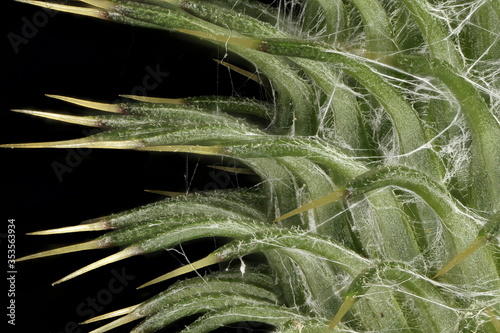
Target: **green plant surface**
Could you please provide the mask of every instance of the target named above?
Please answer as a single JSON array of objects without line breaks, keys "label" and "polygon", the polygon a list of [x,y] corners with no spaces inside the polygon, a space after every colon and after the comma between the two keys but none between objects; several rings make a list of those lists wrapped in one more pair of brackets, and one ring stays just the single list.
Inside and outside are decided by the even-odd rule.
[{"label": "green plant surface", "polygon": [[[135,305],[86,321],[91,322],[118,317],[91,332],[104,332],[140,319],[132,333],[170,331],[176,321],[188,320],[183,332],[211,332],[241,322],[261,322],[273,332],[469,332],[500,333],[500,144],[500,69],[500,1],[362,0],[257,1],[253,0],[82,0],[61,4],[24,0],[28,4],[152,30],[161,30],[226,54],[217,62],[261,85],[266,94],[262,99],[240,96],[145,97],[128,95],[121,102],[107,104],[56,95],[48,96],[100,112],[94,115],[80,116],[33,110],[14,110],[24,114],[100,129],[99,133],[76,139],[48,142],[2,144],[3,148],[83,148],[122,149],[161,153],[184,153],[220,159],[227,165],[220,170],[255,175],[260,180],[254,186],[189,193],[164,192],[166,199],[96,219],[80,225],[33,232],[32,236],[92,231],[104,232],[94,240],[28,255],[19,261],[73,252],[114,247],[122,249],[61,278],[55,285],[118,261],[174,248],[193,240],[217,238],[226,242],[207,256],[139,285],[140,289],[175,278],[175,282],[160,293]],[[206,267],[221,267],[207,276],[181,277]]]}]

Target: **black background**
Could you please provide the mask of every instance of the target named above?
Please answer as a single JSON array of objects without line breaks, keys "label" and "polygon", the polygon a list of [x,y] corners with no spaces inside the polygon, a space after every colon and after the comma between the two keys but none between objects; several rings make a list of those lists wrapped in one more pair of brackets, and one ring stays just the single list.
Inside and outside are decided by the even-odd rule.
[{"label": "black background", "polygon": [[[82,115],[86,114],[84,109],[43,96],[47,94],[57,94],[105,102],[117,102],[119,94],[130,94],[143,87],[149,68],[168,73],[147,95],[172,98],[209,94],[238,94],[261,97],[262,92],[256,84],[234,74],[214,62],[212,58],[221,58],[226,54],[224,49],[211,49],[171,33],[121,25],[101,20],[62,13],[48,12],[36,7],[11,1],[2,1],[0,10],[2,35],[2,74],[0,108],[0,143],[52,141],[82,137],[86,128],[15,113],[10,109],[47,110]],[[207,163],[227,161],[206,161],[195,156],[126,151],[95,150],[82,152],[63,149],[3,149],[1,153],[2,228],[0,232],[4,275],[7,275],[7,220],[15,219],[17,257],[48,249],[93,239],[97,233],[86,233],[46,236],[25,236],[27,232],[79,224],[84,220],[106,215],[159,199],[157,195],[146,193],[144,189],[180,191],[200,189],[214,184]],[[167,283],[138,292],[135,287],[183,263],[183,256],[168,252],[133,258],[107,266],[53,287],[51,283],[71,272],[105,256],[115,253],[115,249],[82,252],[16,263],[16,327],[8,325],[8,332],[87,332],[99,325],[73,326],[76,322],[86,321],[90,308],[89,299],[96,298],[101,291],[108,289],[115,270],[134,277],[123,291],[113,295],[107,304],[98,304],[100,314],[138,303],[153,293],[166,289]],[[182,246],[191,260],[200,258],[218,244],[216,239]],[[4,283],[2,322],[7,323],[8,284]],[[72,171],[57,174],[54,165],[68,165]],[[113,332],[126,332],[134,325],[128,325]],[[230,186],[238,186],[238,179],[232,176]]]}]

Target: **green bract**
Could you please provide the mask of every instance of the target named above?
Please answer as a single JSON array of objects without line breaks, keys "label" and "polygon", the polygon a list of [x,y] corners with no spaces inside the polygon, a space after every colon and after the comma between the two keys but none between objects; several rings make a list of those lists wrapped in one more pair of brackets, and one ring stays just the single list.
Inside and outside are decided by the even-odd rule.
[{"label": "green bract", "polygon": [[[63,277],[59,283],[115,261],[168,248],[197,238],[224,237],[228,242],[208,256],[143,284],[140,288],[227,260],[242,263],[204,277],[181,279],[161,293],[140,304],[99,317],[94,320],[122,316],[94,331],[99,333],[141,318],[133,332],[153,332],[185,317],[191,320],[183,332],[208,332],[238,322],[264,322],[276,332],[500,332],[500,220],[498,210],[500,206],[500,0],[481,1],[381,0],[278,0],[267,3],[251,0],[82,0],[64,5],[22,0],[30,4],[147,28],[186,34],[195,43],[201,41],[246,60],[250,68],[243,69],[219,60],[223,65],[260,83],[268,93],[267,100],[221,96],[195,96],[183,99],[152,98],[131,96],[121,104],[103,104],[60,96],[51,96],[72,103],[112,113],[83,117],[28,110],[18,112],[104,129],[101,133],[75,140],[2,145],[14,148],[56,148],[83,147],[189,153],[224,157],[242,166],[225,170],[255,174],[261,181],[256,187],[210,191],[179,195],[169,192],[170,198],[75,226],[36,232],[40,234],[109,230],[95,240],[27,256],[23,260],[77,251],[119,246],[125,249]],[[261,253],[265,259],[255,267],[244,265],[245,255]]]}]

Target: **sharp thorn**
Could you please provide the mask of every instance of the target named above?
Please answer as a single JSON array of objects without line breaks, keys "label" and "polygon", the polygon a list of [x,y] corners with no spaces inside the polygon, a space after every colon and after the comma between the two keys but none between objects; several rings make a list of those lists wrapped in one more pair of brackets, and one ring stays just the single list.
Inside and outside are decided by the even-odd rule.
[{"label": "sharp thorn", "polygon": [[101,333],[109,331],[115,328],[136,320],[141,318],[141,317],[133,315],[134,314],[130,314],[123,317],[113,321],[107,324],[89,332],[90,333]]},{"label": "sharp thorn", "polygon": [[99,9],[93,8],[88,8],[72,6],[46,2],[30,0],[15,0],[22,3],[29,4],[58,11],[71,13],[80,15],[103,19],[107,19],[107,12]]},{"label": "sharp thorn", "polygon": [[82,147],[91,143],[88,138],[80,138],[82,139],[68,140],[48,142],[21,143],[13,144],[4,144],[0,145],[0,147],[5,148],[65,148]]},{"label": "sharp thorn", "polygon": [[289,212],[274,220],[276,222],[293,216],[314,208],[326,205],[327,204],[332,203],[345,198],[349,192],[345,189],[341,188],[324,196],[314,200],[306,204],[301,206],[296,209]]},{"label": "sharp thorn", "polygon": [[69,115],[60,114],[54,113],[31,110],[22,110],[14,109],[12,111],[50,119],[75,124],[96,127],[101,127],[100,121],[93,117],[85,117]]},{"label": "sharp thorn", "polygon": [[97,261],[78,270],[54,282],[52,285],[55,285],[69,280],[103,266],[140,254],[136,247],[129,247],[119,252],[107,257]]},{"label": "sharp thorn", "polygon": [[209,146],[187,145],[174,145],[170,146],[153,146],[137,148],[137,150],[153,151],[164,152],[181,152],[198,154],[205,155],[214,155],[216,156],[225,155],[225,148],[218,146]]},{"label": "sharp thorn", "polygon": [[228,68],[233,71],[246,77],[249,79],[254,81],[262,85],[263,83],[260,79],[260,77],[254,73],[245,70],[232,64],[216,59],[212,59],[216,62]]},{"label": "sharp thorn", "polygon": [[187,104],[187,102],[183,99],[179,99],[161,98],[144,96],[128,95],[120,95],[118,96],[138,101],[150,103],[171,104]]},{"label": "sharp thorn", "polygon": [[124,113],[123,107],[118,104],[112,104],[95,102],[86,100],[80,99],[64,96],[47,94],[46,96],[52,98],[58,99],[66,102],[85,107],[102,111],[114,113]]},{"label": "sharp thorn", "polygon": [[138,304],[132,306],[114,311],[98,316],[92,318],[80,323],[81,324],[88,324],[94,322],[103,320],[129,314],[130,313],[137,308],[140,304]]},{"label": "sharp thorn", "polygon": [[67,246],[51,250],[41,252],[16,259],[16,263],[17,262],[51,256],[56,255],[75,252],[102,248],[101,244],[97,240],[93,240],[88,242]]},{"label": "sharp thorn", "polygon": [[435,279],[441,275],[445,274],[447,272],[461,262],[471,255],[480,248],[487,243],[487,239],[483,237],[478,237],[468,246],[462,251],[458,254],[444,267],[435,275],[434,275],[432,279]]},{"label": "sharp thorn", "polygon": [[35,232],[27,233],[27,235],[44,235],[61,234],[77,232],[96,231],[108,230],[111,228],[104,222],[100,221],[95,223],[83,224],[60,228],[44,230]]},{"label": "sharp thorn", "polygon": [[487,307],[486,306],[486,311],[490,317],[497,333],[500,333],[500,321],[495,314],[491,308]]},{"label": "sharp thorn", "polygon": [[257,175],[251,169],[247,168],[230,167],[213,165],[209,165],[208,167],[210,167],[214,169],[230,172],[238,174]]},{"label": "sharp thorn", "polygon": [[344,316],[352,307],[356,301],[356,297],[346,297],[346,298],[342,304],[334,317],[331,322],[328,329],[330,332],[334,330],[336,326],[340,323],[341,320]]},{"label": "sharp thorn", "polygon": [[138,287],[137,289],[145,288],[146,287],[166,280],[182,275],[196,270],[202,268],[221,262],[221,261],[215,254],[211,254],[206,257],[202,259],[181,267],[168,273],[154,279]]},{"label": "sharp thorn", "polygon": [[145,190],[146,192],[151,193],[158,194],[171,197],[181,196],[187,194],[183,192],[161,191],[162,190]]},{"label": "sharp thorn", "polygon": [[0,145],[0,148],[99,148],[122,149],[135,149],[144,147],[140,142],[131,140],[127,141],[94,141],[89,137],[85,138],[70,140],[47,142],[24,143],[12,144],[4,144]]}]

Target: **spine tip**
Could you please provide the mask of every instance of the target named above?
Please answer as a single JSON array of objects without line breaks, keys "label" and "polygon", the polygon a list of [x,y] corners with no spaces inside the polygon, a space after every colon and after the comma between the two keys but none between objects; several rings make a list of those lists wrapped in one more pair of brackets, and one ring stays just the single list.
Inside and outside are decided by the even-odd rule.
[{"label": "spine tip", "polygon": [[80,125],[96,127],[103,127],[100,121],[94,117],[85,117],[69,115],[55,113],[30,110],[13,109],[11,111],[19,113],[28,114],[33,116],[65,122]]},{"label": "spine tip", "polygon": [[95,231],[110,230],[109,226],[104,222],[100,221],[95,223],[87,224],[81,224],[79,225],[60,228],[44,230],[27,233],[27,235],[42,235],[63,234],[77,232]]},{"label": "spine tip", "polygon": [[18,2],[24,3],[44,8],[80,15],[92,17],[102,19],[108,19],[108,13],[106,10],[94,8],[87,8],[53,3],[40,1],[30,0],[15,0]]},{"label": "spine tip", "polygon": [[133,100],[149,103],[170,104],[178,104],[182,105],[184,104],[188,104],[186,100],[182,99],[161,98],[155,97],[142,96],[132,95],[118,95],[121,97]]},{"label": "spine tip", "polygon": [[64,101],[73,104],[96,110],[113,113],[124,113],[124,110],[122,106],[118,104],[112,104],[96,102],[81,99],[65,96],[58,95],[46,94],[46,96],[52,98]]},{"label": "spine tip", "polygon": [[91,271],[103,266],[140,254],[135,247],[129,247],[119,252],[107,257],[97,261],[78,270],[52,283],[53,286],[69,280]]},{"label": "spine tip", "polygon": [[222,261],[216,255],[211,254],[206,257],[202,259],[187,265],[181,267],[168,273],[163,275],[148,282],[138,287],[137,289],[141,289],[160,282],[197,270],[214,264],[220,263]]},{"label": "spine tip", "polygon": [[87,250],[98,249],[102,247],[99,241],[95,240],[90,241],[82,243],[63,247],[51,250],[41,252],[26,256],[16,259],[16,262],[19,262],[29,260],[62,254],[82,251]]},{"label": "spine tip", "polygon": [[[98,316],[92,318],[80,323],[82,325],[111,318],[117,317],[118,316],[127,315],[134,311],[140,304],[138,304],[132,306],[114,311]],[[136,316],[137,318],[138,320],[139,316]]]}]

